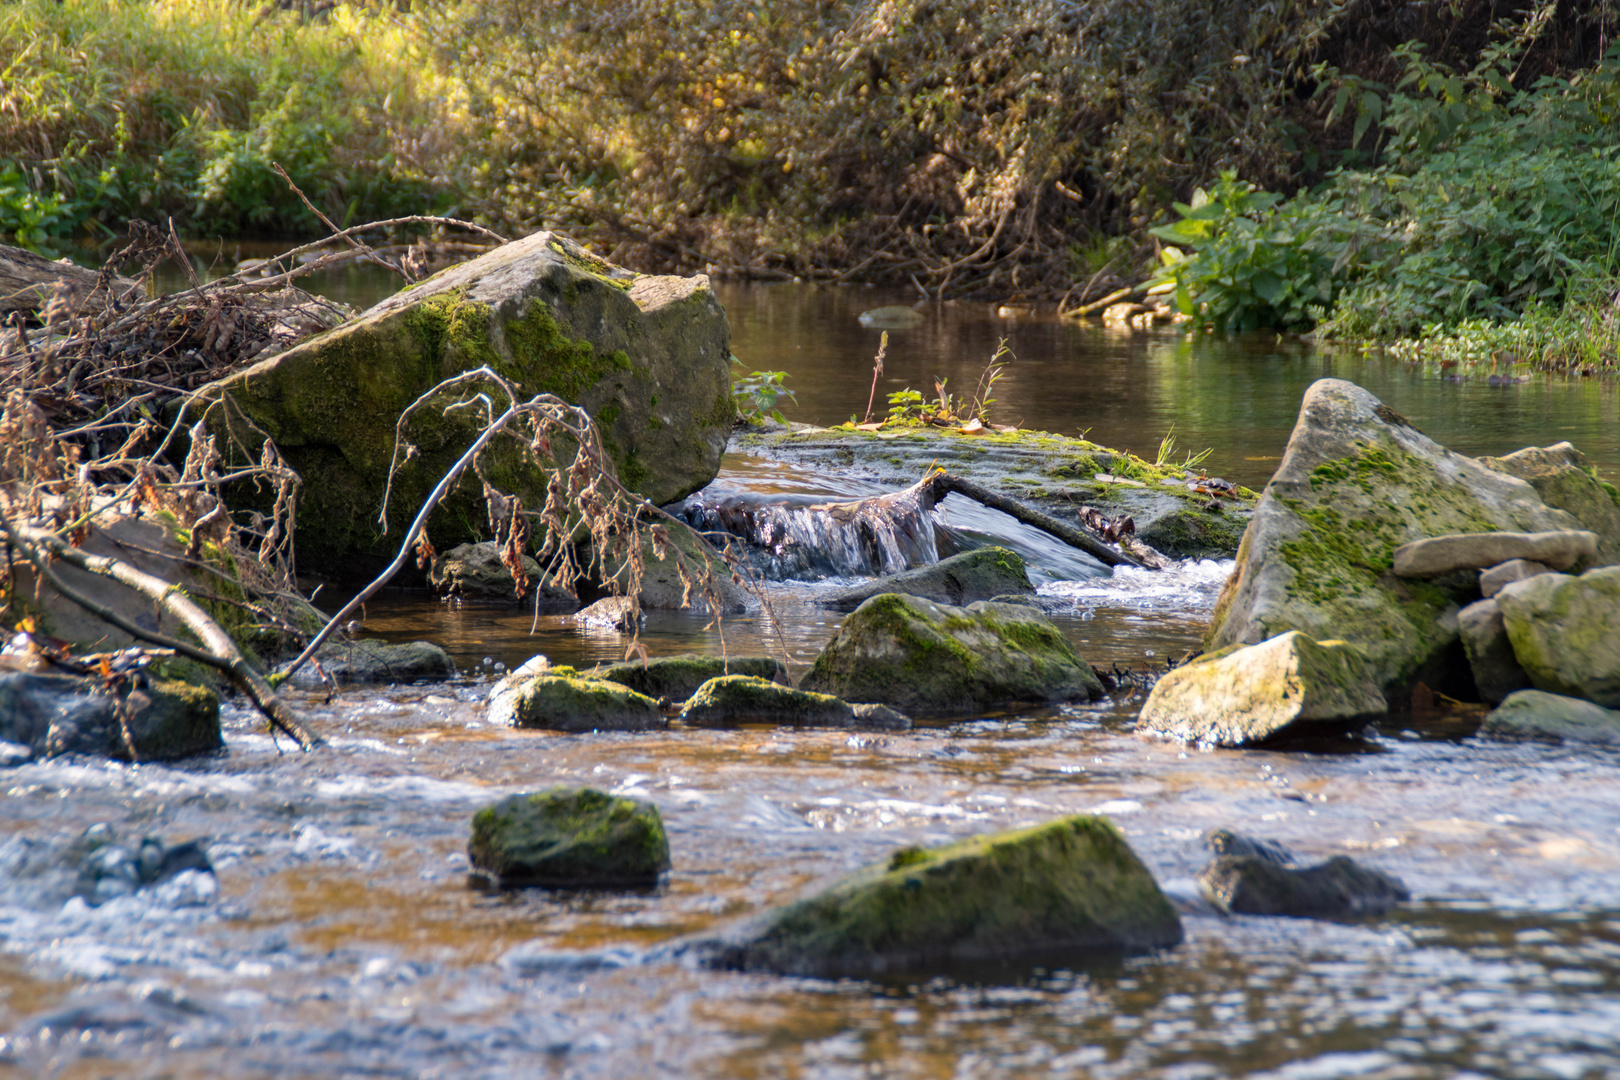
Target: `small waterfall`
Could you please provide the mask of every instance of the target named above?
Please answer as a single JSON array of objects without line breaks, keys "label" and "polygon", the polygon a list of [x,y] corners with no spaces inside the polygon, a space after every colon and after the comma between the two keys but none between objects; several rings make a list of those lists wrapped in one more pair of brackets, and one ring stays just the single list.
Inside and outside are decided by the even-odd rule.
[{"label": "small waterfall", "polygon": [[939,546],[930,507],[909,491],[856,503],[832,503],[730,495],[716,500],[694,495],[681,505],[678,515],[700,531],[725,533],[747,540],[756,566],[767,578],[813,578],[825,576],[882,576],[939,561]]}]

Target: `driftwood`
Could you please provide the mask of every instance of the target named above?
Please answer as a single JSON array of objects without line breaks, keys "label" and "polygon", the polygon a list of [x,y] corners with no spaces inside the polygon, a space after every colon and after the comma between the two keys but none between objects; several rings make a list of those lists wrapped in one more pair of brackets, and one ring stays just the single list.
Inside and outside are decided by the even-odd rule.
[{"label": "driftwood", "polygon": [[1035,510],[1016,500],[996,493],[977,484],[944,472],[938,472],[920,483],[931,486],[935,503],[950,493],[956,493],[1013,517],[1023,523],[1038,529],[1088,554],[1111,567],[1124,565],[1152,569],[1163,569],[1170,560],[1126,531],[1112,545],[1085,524],[1072,525]]},{"label": "driftwood", "polygon": [[[47,307],[58,305],[51,315],[62,316],[82,313],[98,300],[91,295],[97,291],[99,274],[66,261],[53,261],[21,248],[0,245],[0,321],[19,311],[23,316],[43,322],[50,320],[40,315]],[[113,275],[109,281],[110,290],[121,296],[137,288],[135,280]]]}]

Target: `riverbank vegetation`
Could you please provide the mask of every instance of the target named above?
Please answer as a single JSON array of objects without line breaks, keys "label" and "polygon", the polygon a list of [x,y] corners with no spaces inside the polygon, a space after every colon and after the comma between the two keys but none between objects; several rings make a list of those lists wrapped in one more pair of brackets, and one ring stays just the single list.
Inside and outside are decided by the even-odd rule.
[{"label": "riverbank vegetation", "polygon": [[[191,234],[310,233],[319,224],[270,167],[278,161],[324,213],[340,222],[428,210],[475,215],[507,232],[559,227],[620,262],[649,269],[912,284],[931,297],[1015,296],[1076,304],[1159,272],[1178,283],[1181,303],[1219,327],[1278,326],[1358,339],[1404,336],[1440,350],[1525,353],[1547,337],[1560,364],[1613,363],[1613,333],[1602,310],[1613,294],[1617,72],[1618,3],[1318,1],[1236,8],[1220,0],[1027,0],[998,6],[939,0],[840,5],[798,0],[770,2],[434,0],[409,6],[214,4],[183,0],[15,0],[0,6],[0,232],[58,251],[138,217],[170,217]],[[1603,326],[1595,356],[1572,329]],[[1193,257],[1161,272],[1167,244]]]}]

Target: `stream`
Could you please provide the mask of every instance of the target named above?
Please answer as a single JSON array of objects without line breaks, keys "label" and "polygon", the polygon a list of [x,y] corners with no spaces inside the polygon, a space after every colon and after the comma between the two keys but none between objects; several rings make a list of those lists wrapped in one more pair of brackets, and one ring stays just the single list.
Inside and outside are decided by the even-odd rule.
[{"label": "stream", "polygon": [[[331,747],[306,756],[266,736],[256,712],[226,703],[226,752],[166,766],[59,758],[0,771],[0,1077],[266,1077],[1165,1078],[1620,1078],[1620,751],[1489,742],[1426,716],[1395,716],[1365,737],[1298,752],[1197,750],[1133,734],[1140,695],[1123,692],[1088,706],[991,716],[885,734],[755,728],[577,736],[487,727],[479,704],[495,676],[537,653],[575,666],[620,659],[623,642],[565,619],[389,591],[366,605],[363,633],[391,640],[433,639],[451,652],[463,674],[455,682],[296,699]],[[1307,384],[1327,374],[1359,382],[1444,445],[1476,455],[1571,439],[1607,477],[1620,476],[1620,403],[1615,382],[1544,377],[1492,386],[1488,372],[1423,368],[1265,335],[1226,340],[999,318],[983,304],[931,310],[916,330],[893,331],[878,398],[896,388],[971,387],[1002,337],[1019,356],[996,387],[992,416],[1154,456],[1168,435],[1176,459],[1209,448],[1208,471],[1259,489],[1277,463]],[[1086,966],[980,966],[913,978],[831,981],[703,971],[672,946],[800,894],[905,845],[936,843],[1080,812],[1109,816],[1186,914],[1186,943],[1168,952]],[[583,784],[656,802],[667,824],[675,869],[657,889],[625,893],[492,890],[470,876],[465,851],[471,814],[494,798],[559,783]],[[1038,533],[953,496],[941,508],[950,529],[1020,549],[1043,593],[1070,603],[1055,621],[1093,665],[1158,666],[1197,647],[1230,561],[1185,562],[1166,572],[1106,571]],[[860,310],[910,299],[881,289],[720,286],[745,368],[788,371],[789,419],[835,424],[865,409],[877,336],[854,319]],[[1279,840],[1313,860],[1344,853],[1404,878],[1415,899],[1385,917],[1349,922],[1214,916],[1198,906],[1193,878],[1209,858],[1200,837],[1218,826]],[[653,612],[642,639],[653,652],[783,653],[802,671],[840,619],[811,602],[837,580],[771,584],[778,621]],[[103,823],[122,841],[201,839],[215,868],[91,907],[73,895],[72,849],[86,829]],[[863,497],[870,485],[731,454],[717,483],[729,493]]]}]

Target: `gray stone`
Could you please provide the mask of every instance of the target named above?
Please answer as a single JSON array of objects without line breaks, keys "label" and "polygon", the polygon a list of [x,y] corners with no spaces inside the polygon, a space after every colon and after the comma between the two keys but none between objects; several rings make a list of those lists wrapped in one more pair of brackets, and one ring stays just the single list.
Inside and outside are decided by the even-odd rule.
[{"label": "gray stone", "polygon": [[[249,368],[210,389],[214,399],[232,403],[209,413],[216,432],[231,429],[258,456],[243,415],[272,437],[285,460],[303,476],[299,509],[299,567],[344,578],[364,577],[393,556],[399,537],[379,533],[376,521],[394,454],[396,418],[420,395],[447,377],[488,363],[514,381],[523,395],[551,392],[593,415],[622,482],[660,506],[696,490],[714,478],[734,421],[728,323],[705,275],[684,278],[645,276],[614,266],[555,233],[539,232],[449,269],[390,297],[343,325]],[[395,472],[389,510],[406,521],[482,428],[470,412],[449,416],[431,407],[415,416],[407,434],[419,453]],[[475,483],[454,491],[428,525],[434,546],[443,551],[470,540],[488,514]],[[528,507],[545,503],[547,474],[503,450],[491,464]]]},{"label": "gray stone", "polygon": [[222,749],[218,699],[211,691],[179,681],[153,681],[140,685],[126,684],[109,689],[98,679],[32,673],[0,672],[0,741],[26,748],[32,758],[74,753],[129,760],[131,753],[123,731],[127,727],[137,761],[171,760]]},{"label": "gray stone", "polygon": [[983,600],[998,600],[1005,595],[1034,594],[1034,587],[1029,581],[1023,559],[1015,552],[998,545],[961,553],[932,564],[885,577],[862,585],[839,590],[816,600],[818,605],[840,611],[853,611],[872,596],[888,593],[905,594],[957,606]]},{"label": "gray stone", "polygon": [[435,556],[429,574],[429,585],[442,596],[482,602],[518,603],[532,596],[537,584],[542,590],[541,601],[548,604],[577,604],[573,596],[540,580],[541,569],[537,562],[526,555],[522,556],[522,565],[528,580],[525,593],[517,593],[515,580],[502,559],[502,546],[492,540],[461,545]]},{"label": "gray stone", "polygon": [[1431,578],[1462,570],[1484,570],[1512,560],[1520,559],[1540,562],[1557,570],[1564,570],[1596,554],[1598,537],[1595,533],[1582,530],[1556,530],[1536,533],[1502,532],[1477,532],[1428,537],[1397,547],[1393,557],[1393,572],[1401,578]]},{"label": "gray stone", "polygon": [[1506,631],[1502,614],[1495,599],[1485,599],[1463,608],[1458,615],[1458,630],[1480,698],[1485,703],[1495,705],[1515,691],[1529,686],[1529,679],[1516,657]]},{"label": "gray stone", "polygon": [[1455,614],[1462,605],[1477,598],[1475,580],[1407,581],[1392,574],[1394,550],[1414,540],[1462,532],[1574,530],[1580,525],[1570,514],[1546,506],[1529,484],[1444,449],[1363,389],[1341,380],[1323,379],[1308,388],[1284,458],[1263,494],[1238,555],[1236,570],[1216,606],[1209,649],[1256,643],[1296,629],[1317,640],[1342,639],[1359,648],[1369,663],[1374,683],[1388,692],[1422,679],[1444,693],[1457,644]]},{"label": "gray stone", "polygon": [[1524,559],[1514,559],[1481,572],[1479,582],[1482,598],[1491,599],[1506,585],[1538,575],[1554,572],[1552,568],[1543,563]]},{"label": "gray stone", "polygon": [[1502,612],[1515,655],[1536,689],[1585,699],[1610,708],[1620,706],[1620,567],[1605,567],[1575,577],[1559,574],[1540,575],[1505,587],[1494,600]]},{"label": "gray stone", "polygon": [[912,715],[965,715],[1017,705],[1091,700],[1102,695],[1101,683],[1057,628],[1039,611],[1019,605],[979,602],[961,608],[898,594],[882,594],[867,601],[847,616],[800,683],[801,688],[852,700],[890,705]]},{"label": "gray stone", "polygon": [[1204,843],[1216,856],[1253,857],[1281,866],[1292,866],[1298,861],[1294,853],[1278,842],[1250,837],[1225,829],[1213,830],[1204,837]]},{"label": "gray stone", "polygon": [[786,685],[789,681],[787,670],[780,660],[769,657],[728,657],[682,654],[673,656],[651,658],[645,662],[633,661],[599,667],[587,672],[588,677],[619,683],[655,699],[664,699],[676,703],[684,702],[703,684],[716,677],[727,675],[746,675],[766,679]]},{"label": "gray stone", "polygon": [[1169,671],[1156,682],[1139,716],[1143,730],[1185,742],[1222,746],[1247,746],[1271,740],[1340,731],[1387,711],[1388,707],[1359,650],[1340,641],[1318,642],[1295,630],[1254,646],[1231,649],[1204,656]]},{"label": "gray stone", "polygon": [[975,837],[935,849],[906,848],[815,895],[767,914],[715,955],[716,966],[828,977],[920,972],[955,962],[1012,959],[1047,959],[1070,952],[1139,952],[1173,946],[1183,938],[1179,915],[1114,825],[1100,817],[1074,816],[1027,829]]},{"label": "gray stone", "polygon": [[328,685],[327,679],[337,686],[382,685],[447,680],[455,675],[455,666],[448,653],[433,643],[424,641],[390,644],[373,639],[324,642],[314,658],[317,663],[306,664],[288,680],[291,685],[313,689]]},{"label": "gray stone", "polygon": [[1523,479],[1534,487],[1545,503],[1570,513],[1584,529],[1598,534],[1599,542],[1593,565],[1602,566],[1620,563],[1620,489],[1596,478],[1582,453],[1567,441],[1549,447],[1527,448],[1501,458],[1480,458],[1487,467]]},{"label": "gray stone", "polygon": [[1398,903],[1410,900],[1410,892],[1398,878],[1358,864],[1346,856],[1336,856],[1312,867],[1296,868],[1254,855],[1219,855],[1198,877],[1200,889],[1213,906],[1228,914],[1332,918],[1383,914]]},{"label": "gray stone", "polygon": [[913,724],[911,718],[900,712],[886,705],[871,703],[852,704],[855,726],[870,730],[899,731],[911,730]]},{"label": "gray stone", "polygon": [[1608,709],[1588,701],[1532,689],[1512,693],[1487,717],[1480,730],[1480,735],[1503,739],[1531,739],[1560,742],[1565,741],[1614,745],[1620,743],[1620,711]]},{"label": "gray stone", "polygon": [[517,679],[491,696],[490,721],[495,724],[508,717],[514,726],[576,733],[595,731],[642,731],[666,726],[657,701],[617,683],[581,677],[571,668],[548,668],[538,674]]},{"label": "gray stone", "polygon": [[800,727],[849,727],[855,722],[854,712],[849,704],[833,696],[789,687],[765,679],[744,675],[725,675],[707,681],[698,688],[686,703],[679,718],[685,725],[697,727],[726,727],[753,723]]},{"label": "gray stone", "polygon": [[[643,543],[642,553],[643,571],[638,597],[642,610],[682,610],[686,604],[696,613],[739,614],[747,609],[747,592],[733,580],[732,572],[715,554],[705,551],[693,531],[683,523],[661,522],[669,541],[661,558],[650,538]],[[614,580],[614,586],[622,592],[628,587],[628,572],[621,572]],[[712,565],[713,571],[708,583],[714,595],[705,595],[703,579],[704,571]],[[590,545],[586,544],[581,555],[587,564],[593,559]],[[683,580],[683,567],[687,577]]]},{"label": "gray stone", "polygon": [[576,622],[584,626],[626,634],[633,633],[645,618],[645,614],[639,611],[637,604],[628,597],[610,596],[601,599],[576,612],[573,617]]},{"label": "gray stone", "polygon": [[510,796],[478,812],[473,818],[468,853],[473,866],[494,875],[502,886],[589,887],[631,887],[652,885],[671,865],[668,841],[658,809],[651,802],[612,796],[593,789],[560,787],[527,795]]},{"label": "gray stone", "polygon": [[213,868],[201,843],[194,841],[168,846],[155,836],[144,837],[137,846],[116,844],[110,827],[103,824],[91,827],[74,847],[80,852],[79,869],[73,892],[94,907],[117,897],[133,894],[144,888],[160,884],[188,871],[213,874]]}]

